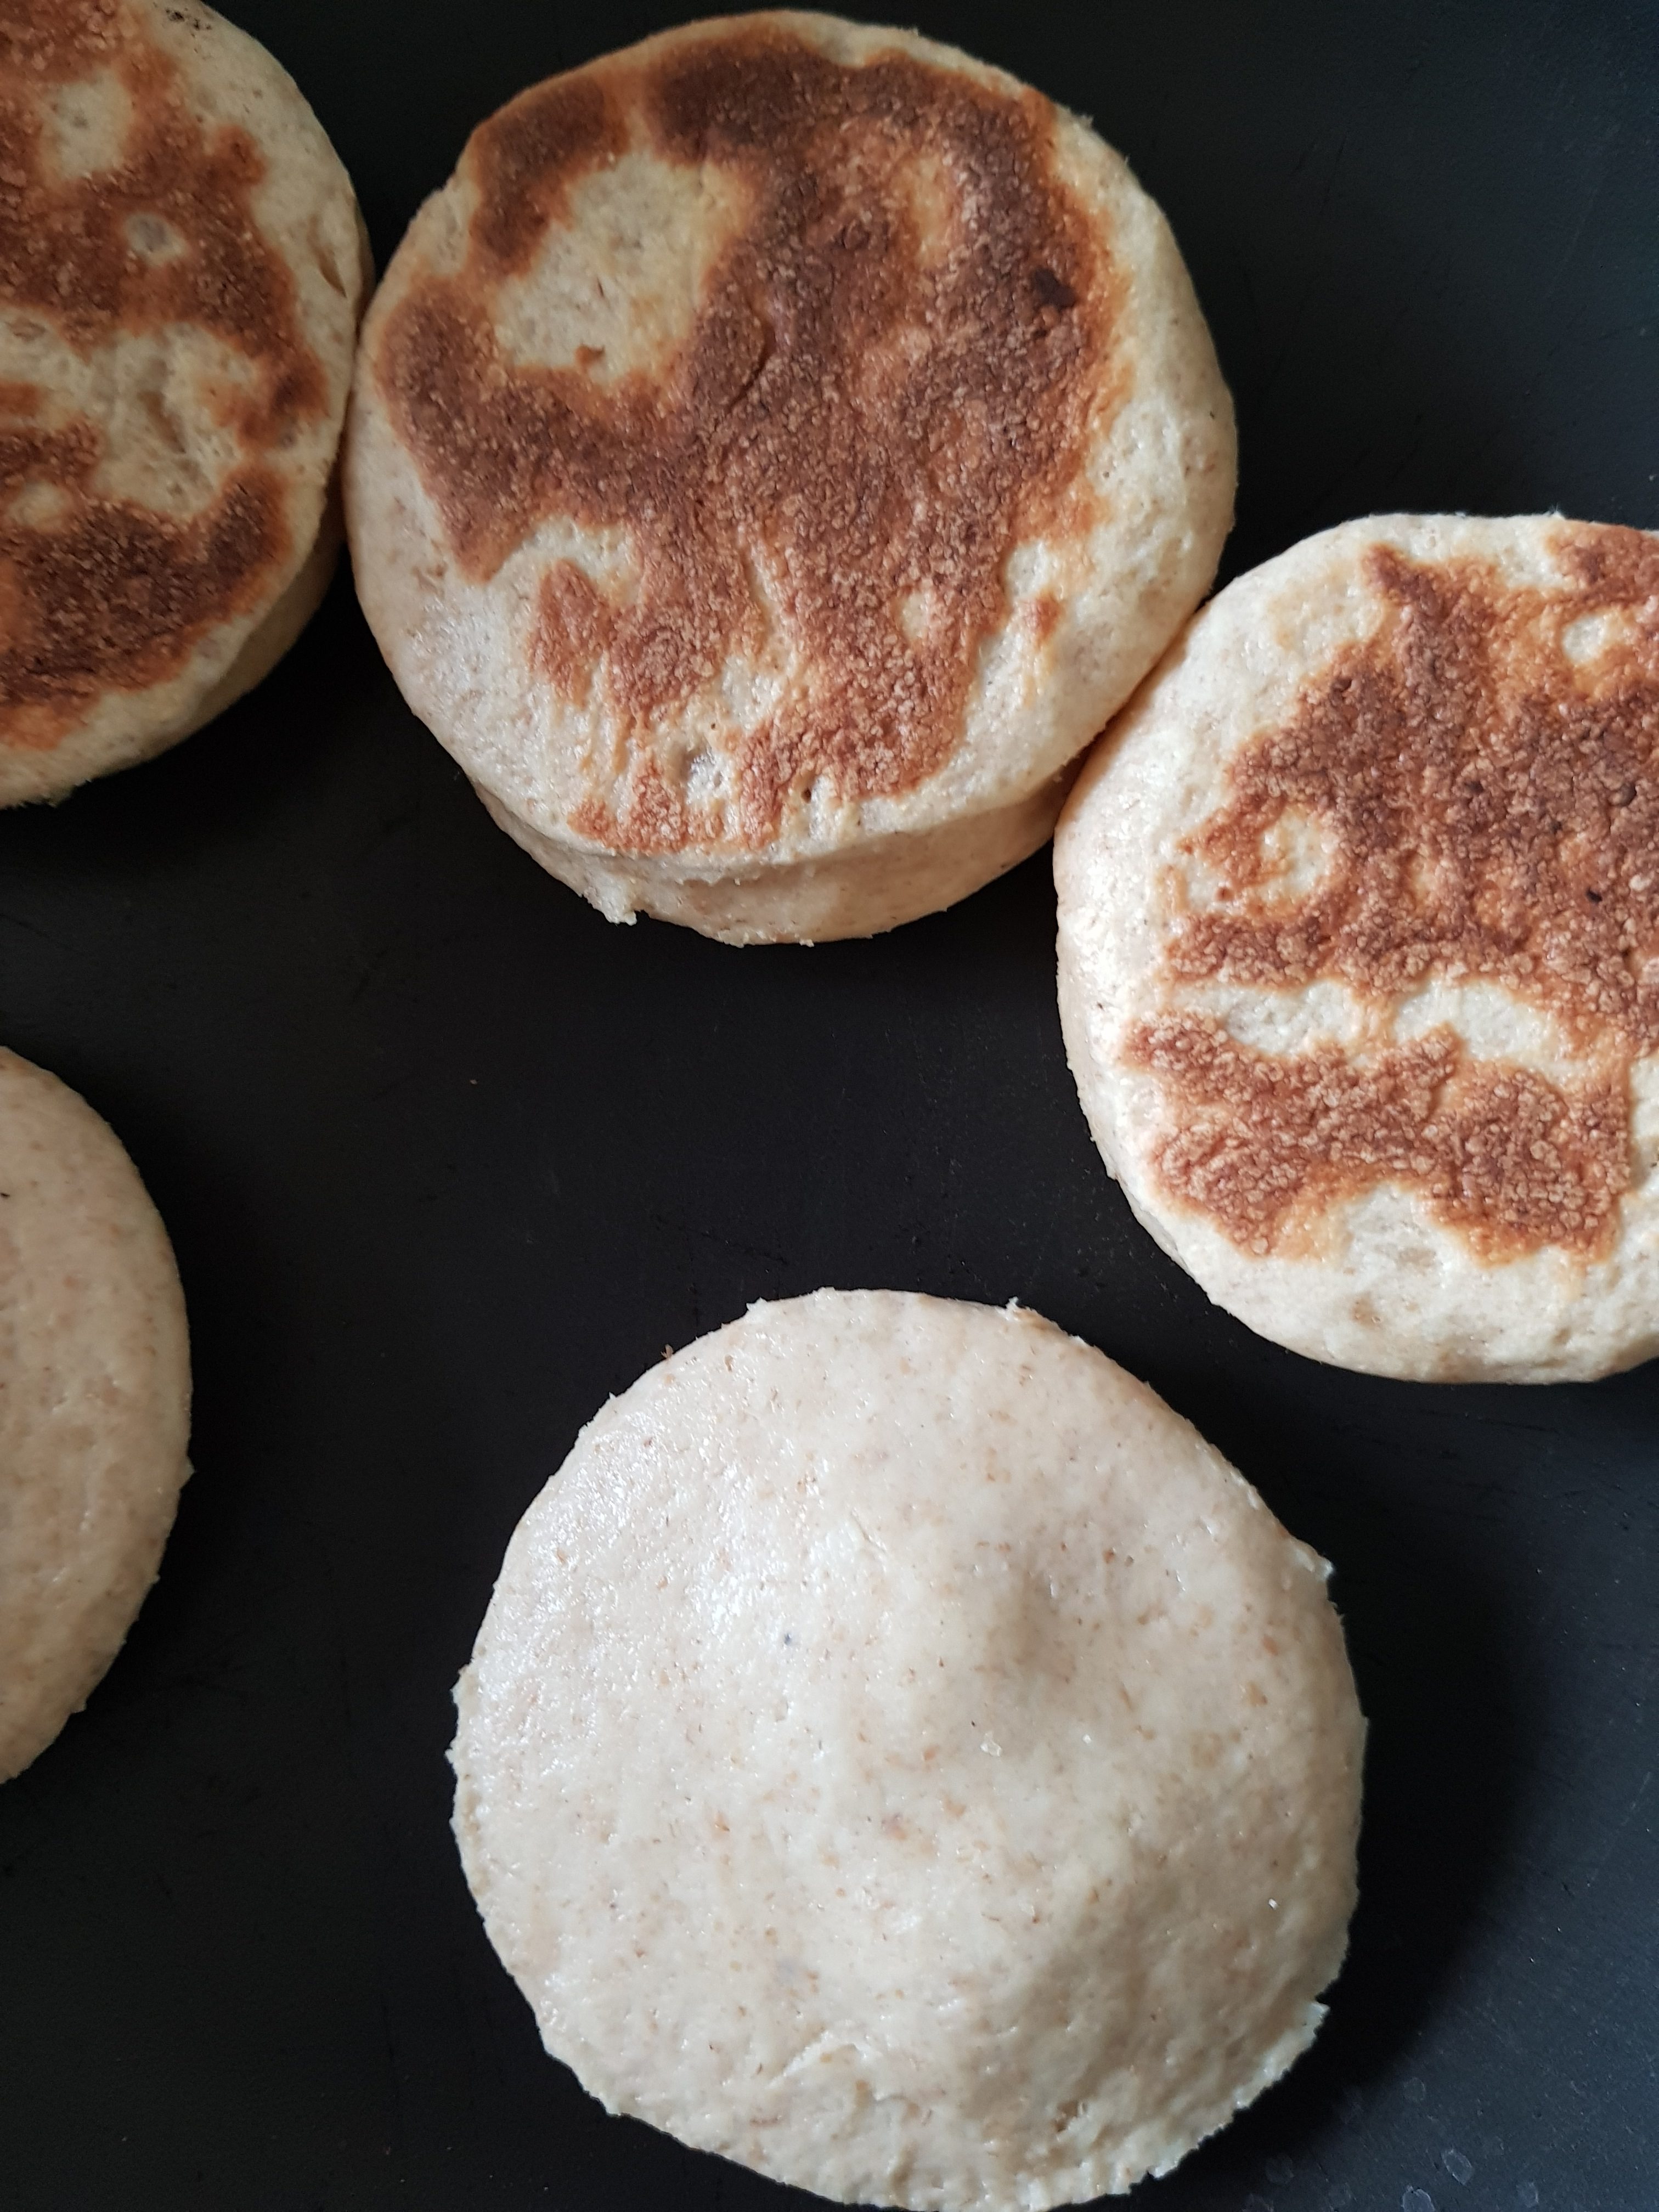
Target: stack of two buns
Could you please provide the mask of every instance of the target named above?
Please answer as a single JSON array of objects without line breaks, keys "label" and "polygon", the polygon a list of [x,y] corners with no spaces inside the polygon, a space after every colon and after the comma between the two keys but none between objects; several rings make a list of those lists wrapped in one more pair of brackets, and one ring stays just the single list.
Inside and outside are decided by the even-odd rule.
[{"label": "stack of two buns", "polygon": [[758,15],[678,30],[526,92],[476,131],[449,185],[424,206],[389,267],[365,327],[351,410],[345,486],[354,562],[363,607],[408,700],[461,762],[495,818],[549,868],[617,921],[643,910],[736,942],[868,934],[950,903],[1026,856],[1048,837],[1076,761],[1207,589],[1231,520],[1235,468],[1231,406],[1186,272],[1163,217],[1092,131],[1004,74],[910,35],[808,15]]}]

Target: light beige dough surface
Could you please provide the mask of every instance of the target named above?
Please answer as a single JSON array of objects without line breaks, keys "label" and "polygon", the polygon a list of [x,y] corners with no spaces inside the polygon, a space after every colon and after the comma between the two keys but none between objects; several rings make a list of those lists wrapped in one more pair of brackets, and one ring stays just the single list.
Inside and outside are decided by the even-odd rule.
[{"label": "light beige dough surface", "polygon": [[458,1698],[456,1835],[489,1936],[535,2010],[545,2042],[606,2105],[830,2198],[988,2212],[1089,2198],[1167,2168],[1285,2070],[1316,2030],[1352,1906],[1363,1728],[1323,1561],[1285,1534],[1254,1491],[1157,1397],[1096,1352],[1031,1315],[890,1293],[821,1293],[750,1311],[658,1366],[598,1415],[518,1528]]},{"label": "light beige dough surface", "polygon": [[264,677],[299,633],[326,587],[342,539],[335,472],[358,320],[371,280],[367,243],[349,178],[293,80],[262,46],[208,8],[151,0],[12,0],[0,20],[0,805],[60,797],[76,785],[158,752],[198,727]]},{"label": "light beige dough surface", "polygon": [[126,1154],[106,1125],[64,1084],[9,1052],[0,1050],[0,1780],[18,1773],[52,1740],[107,1669],[155,1577],[188,1467],[189,1360],[183,1297],[167,1235]]},{"label": "light beige dough surface", "polygon": [[1234,583],[1195,619],[1112,729],[1079,782],[1056,836],[1060,1004],[1072,1069],[1101,1152],[1140,1219],[1215,1300],[1263,1334],[1311,1357],[1369,1371],[1430,1380],[1588,1378],[1650,1358],[1659,1346],[1659,541],[1639,532],[1562,520],[1391,516],[1353,522],[1307,541]]},{"label": "light beige dough surface", "polygon": [[907,33],[784,12],[690,25],[527,91],[475,132],[450,183],[419,211],[367,319],[347,437],[347,516],[363,608],[407,701],[465,767],[498,823],[614,921],[647,911],[736,942],[867,934],[951,902],[1032,852],[1049,834],[1074,762],[1207,588],[1231,520],[1236,461],[1231,402],[1169,227],[1118,156],[1084,124],[1002,73]]}]

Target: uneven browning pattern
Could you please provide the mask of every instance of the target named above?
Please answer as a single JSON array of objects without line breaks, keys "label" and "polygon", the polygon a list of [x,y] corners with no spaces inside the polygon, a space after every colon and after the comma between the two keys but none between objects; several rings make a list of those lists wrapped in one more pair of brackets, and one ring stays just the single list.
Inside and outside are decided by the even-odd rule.
[{"label": "uneven browning pattern", "polygon": [[[980,642],[1004,619],[1003,562],[1066,490],[1109,383],[1107,308],[1113,276],[1051,165],[1054,111],[1035,94],[1016,97],[897,52],[846,67],[777,26],[731,31],[540,86],[476,133],[462,164],[477,194],[462,270],[420,278],[389,317],[374,368],[396,430],[412,453],[463,571],[482,581],[551,515],[627,532],[638,565],[638,590],[614,605],[570,562],[554,564],[542,583],[536,665],[555,694],[577,704],[598,694],[619,738],[623,804],[589,803],[571,826],[619,851],[665,852],[728,839],[758,848],[820,776],[843,800],[906,791],[938,770],[955,748]],[[664,377],[632,374],[604,386],[585,371],[512,364],[501,356],[490,320],[499,287],[530,265],[580,177],[641,142],[662,161],[718,166],[742,180],[748,217],[711,270],[694,328]],[[685,711],[734,655],[757,659],[780,629],[802,675],[759,728],[711,740],[736,749],[737,819],[689,793]]]},{"label": "uneven browning pattern", "polygon": [[[255,226],[250,206],[265,163],[248,134],[235,126],[205,127],[187,105],[173,60],[146,36],[137,12],[116,0],[0,0],[0,318],[21,332],[38,322],[85,356],[123,337],[189,325],[236,349],[251,372],[215,398],[246,458],[203,510],[183,518],[99,492],[105,434],[32,383],[0,382],[0,744],[51,748],[112,688],[138,690],[179,673],[209,629],[255,605],[290,544],[281,475],[259,459],[325,404],[322,369],[300,332],[292,275]],[[63,174],[50,140],[50,108],[58,88],[107,77],[125,98],[125,137],[113,160],[83,174]]]},{"label": "uneven browning pattern", "polygon": [[[1570,1091],[1518,1066],[1469,1061],[1449,1028],[1356,1061],[1333,1047],[1283,1058],[1242,1048],[1206,1016],[1176,1012],[1139,1026],[1130,1058],[1158,1073],[1178,1127],[1156,1152],[1157,1170],[1170,1194],[1212,1214],[1236,1242],[1261,1253],[1334,1200],[1387,1180],[1416,1189],[1489,1261],[1553,1244],[1593,1258],[1609,1249],[1630,1176],[1629,1068],[1659,1044],[1659,544],[1633,530],[1561,525],[1553,546],[1567,580],[1556,589],[1519,589],[1474,560],[1420,566],[1380,545],[1369,555],[1369,579],[1389,603],[1384,624],[1310,686],[1289,724],[1251,740],[1231,763],[1230,797],[1185,848],[1217,878],[1216,904],[1182,920],[1165,957],[1176,984],[1218,981],[1279,991],[1336,979],[1376,1008],[1384,1033],[1401,1000],[1431,981],[1491,981],[1553,1018],[1586,1071]],[[1316,884],[1303,896],[1274,890],[1276,826],[1311,823],[1324,856]]]},{"label": "uneven browning pattern", "polygon": [[1157,1169],[1170,1190],[1216,1216],[1235,1240],[1259,1254],[1274,1248],[1291,1220],[1384,1180],[1422,1189],[1439,1218],[1462,1232],[1482,1258],[1501,1259],[1546,1243],[1591,1252],[1605,1246],[1615,1228],[1618,1201],[1627,1183],[1627,1111],[1619,1083],[1602,1079],[1569,1097],[1529,1070],[1468,1062],[1455,1033],[1443,1027],[1359,1066],[1330,1046],[1288,1058],[1249,1051],[1230,1039],[1218,1023],[1187,1014],[1145,1024],[1136,1036],[1135,1055],[1179,1102],[1177,1129],[1159,1146]]}]

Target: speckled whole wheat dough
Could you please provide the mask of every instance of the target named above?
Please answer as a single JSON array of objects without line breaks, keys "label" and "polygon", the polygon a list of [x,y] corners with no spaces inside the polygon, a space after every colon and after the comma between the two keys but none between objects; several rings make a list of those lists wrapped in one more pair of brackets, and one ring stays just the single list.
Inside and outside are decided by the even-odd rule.
[{"label": "speckled whole wheat dough", "polygon": [[0,1050],[0,1780],[16,1775],[53,1739],[107,1669],[155,1577],[187,1468],[190,1364],[183,1297],[167,1235],[128,1157],[107,1126],[63,1083],[9,1052]]},{"label": "speckled whole wheat dough", "polygon": [[1100,1354],[1031,1315],[890,1293],[820,1293],[750,1312],[660,1364],[599,1413],[518,1527],[458,1698],[456,1835],[490,1938],[534,2008],[546,2045],[610,2106],[830,2198],[990,2212],[1092,2197],[1168,2168],[1284,2071],[1316,2033],[1352,1907],[1363,1727],[1322,1560],[1286,1535],[1255,1492],[1186,1423]]},{"label": "speckled whole wheat dough", "polygon": [[264,678],[301,632],[328,586],[343,538],[335,471],[358,320],[370,286],[369,248],[349,180],[313,112],[266,49],[208,8],[151,0],[5,0],[0,23],[0,805],[60,797],[77,784],[155,755],[200,727]]},{"label": "speckled whole wheat dough", "polygon": [[[1048,836],[1073,763],[1207,588],[1231,520],[1236,465],[1231,407],[1186,271],[1164,217],[1091,130],[1004,74],[908,33],[781,13],[690,25],[527,93],[477,132],[450,184],[419,211],[367,319],[347,437],[346,493],[356,576],[366,613],[409,703],[461,763],[498,823],[614,921],[652,913],[733,942],[867,935],[947,904],[1022,860]],[[963,91],[1028,130],[1067,210],[1070,242],[1035,226],[1031,262],[1000,272],[974,313],[929,307],[927,285],[998,246],[1011,195],[988,185],[971,234],[957,232],[962,175],[911,126],[844,125],[817,150],[809,213],[721,293],[753,205],[736,162],[653,151],[644,84],[732,47],[866,76],[920,69],[939,113]],[[1017,346],[1057,344],[1073,324],[1108,333],[1080,375],[1078,437],[1058,486],[1023,524],[988,491],[999,455],[1039,446],[1047,398],[1003,425],[979,392],[1000,373],[972,349],[988,303],[1012,314]],[[586,98],[612,100],[617,143],[603,155],[572,154]],[[890,302],[872,306],[881,257],[902,253],[914,218],[921,260]],[[937,374],[962,354],[959,390],[926,402],[895,396],[894,379]],[[696,131],[744,95],[737,77],[687,98]],[[980,539],[998,545],[982,608],[963,565]],[[1078,297],[1045,262],[1071,253]],[[814,325],[813,284],[841,287]],[[500,212],[483,180],[512,180]],[[753,461],[776,431],[782,459]],[[617,397],[635,413],[604,428]]]},{"label": "speckled whole wheat dough", "polygon": [[[1659,1351],[1659,775],[1652,702],[1659,686],[1659,539],[1556,518],[1389,517],[1355,521],[1308,540],[1232,584],[1195,619],[1112,729],[1073,793],[1056,836],[1060,1006],[1070,1060],[1097,1143],[1141,1221],[1213,1298],[1262,1334],[1313,1358],[1367,1371],[1428,1380],[1589,1378]],[[1255,1124],[1162,1079],[1143,1048],[1149,1028],[1196,1017],[1277,1081],[1319,1051],[1339,1085],[1404,1053],[1420,1055],[1423,1085],[1392,1131],[1351,1123],[1341,1140],[1388,1147],[1395,1162],[1330,1180],[1340,1112],[1334,1092],[1277,1160]],[[1231,1224],[1201,1199],[1239,1168],[1283,1172],[1286,1212]],[[1204,847],[1267,744],[1274,788],[1250,818],[1255,860]]]}]

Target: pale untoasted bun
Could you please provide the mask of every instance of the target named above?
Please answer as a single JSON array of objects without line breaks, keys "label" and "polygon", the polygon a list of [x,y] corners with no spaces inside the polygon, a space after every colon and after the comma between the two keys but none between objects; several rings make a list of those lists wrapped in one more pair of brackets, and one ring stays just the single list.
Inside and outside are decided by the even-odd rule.
[{"label": "pale untoasted bun", "polygon": [[1056,836],[1060,1006],[1069,1056],[1097,1141],[1142,1221],[1218,1302],[1265,1335],[1312,1357],[1376,1373],[1443,1380],[1591,1377],[1652,1356],[1659,1341],[1659,540],[1633,531],[1561,520],[1394,517],[1352,523],[1308,541],[1231,585],[1194,623],[1120,720],[1081,778]]},{"label": "pale untoasted bun", "polygon": [[106,1671],[155,1577],[187,1468],[190,1364],[183,1299],[167,1237],[127,1155],[106,1124],[64,1084],[9,1052],[0,1050],[0,1780],[18,1773],[50,1742]]},{"label": "pale untoasted bun", "polygon": [[513,836],[615,921],[649,912],[736,942],[867,934],[949,903],[1022,859],[1048,836],[1073,763],[1207,588],[1232,514],[1232,410],[1175,241],[1120,158],[1081,123],[1002,73],[908,33],[787,12],[692,24],[529,90],[476,131],[450,184],[422,209],[389,268],[366,325],[347,438],[346,504],[359,596],[399,684]]},{"label": "pale untoasted bun", "polygon": [[456,1835],[489,1936],[534,2009],[545,2042],[606,2105],[832,2199],[1013,2212],[1119,2191],[1169,2166],[1282,2073],[1315,2033],[1352,1905],[1363,1726],[1324,1567],[1184,1421],[1101,1355],[1031,1315],[893,1294],[824,1292],[750,1312],[657,1367],[599,1414],[518,1528],[458,1698]]},{"label": "pale untoasted bun", "polygon": [[298,634],[325,589],[341,539],[331,485],[359,316],[369,281],[367,243],[348,176],[293,82],[262,47],[207,8],[147,0],[21,0],[0,20],[0,116],[9,154],[0,180],[0,805],[49,798],[162,750],[198,727],[262,678]]}]

